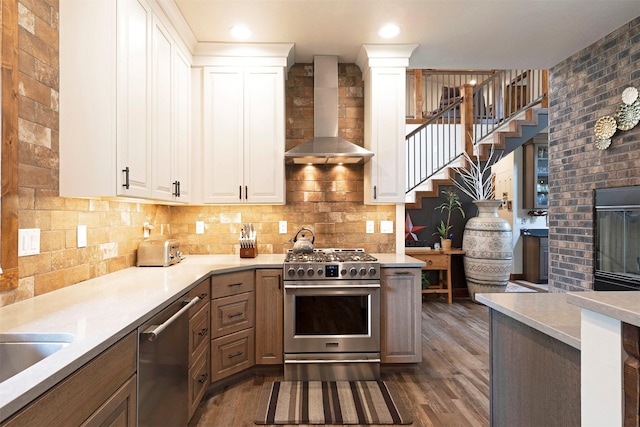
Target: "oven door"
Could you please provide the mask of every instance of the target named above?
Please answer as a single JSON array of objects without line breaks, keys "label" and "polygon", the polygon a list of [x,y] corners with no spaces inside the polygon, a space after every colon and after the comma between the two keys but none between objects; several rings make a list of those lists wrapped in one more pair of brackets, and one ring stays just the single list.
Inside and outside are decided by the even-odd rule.
[{"label": "oven door", "polygon": [[336,280],[324,281],[299,281],[285,282],[284,291],[284,353],[339,353],[380,352],[380,281],[358,280],[354,281]]}]

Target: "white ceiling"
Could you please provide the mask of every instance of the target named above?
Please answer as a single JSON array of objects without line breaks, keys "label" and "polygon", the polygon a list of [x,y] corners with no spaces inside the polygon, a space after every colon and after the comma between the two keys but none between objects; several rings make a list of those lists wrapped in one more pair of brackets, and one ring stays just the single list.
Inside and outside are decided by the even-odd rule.
[{"label": "white ceiling", "polygon": [[[199,42],[234,42],[228,31],[232,25],[243,24],[253,29],[254,36],[246,42],[295,43],[295,63],[312,63],[314,55],[338,55],[340,62],[354,62],[362,44],[395,43],[414,43],[419,45],[410,60],[410,68],[467,69],[549,68],[582,49],[640,15],[640,0],[321,0],[174,0]],[[394,22],[401,26],[402,33],[391,41],[381,39],[376,31],[387,22]]]}]

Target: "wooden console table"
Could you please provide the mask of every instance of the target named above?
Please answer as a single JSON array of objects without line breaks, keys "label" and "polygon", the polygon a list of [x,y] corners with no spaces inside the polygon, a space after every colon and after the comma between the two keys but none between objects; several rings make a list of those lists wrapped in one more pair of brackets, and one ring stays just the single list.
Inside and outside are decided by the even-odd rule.
[{"label": "wooden console table", "polygon": [[447,294],[449,304],[453,302],[452,290],[451,257],[455,255],[464,255],[465,251],[460,249],[440,250],[436,250],[417,247],[409,247],[405,249],[405,253],[410,256],[425,262],[426,266],[422,267],[422,270],[434,270],[439,271],[438,278],[439,283],[421,291],[424,294]]}]

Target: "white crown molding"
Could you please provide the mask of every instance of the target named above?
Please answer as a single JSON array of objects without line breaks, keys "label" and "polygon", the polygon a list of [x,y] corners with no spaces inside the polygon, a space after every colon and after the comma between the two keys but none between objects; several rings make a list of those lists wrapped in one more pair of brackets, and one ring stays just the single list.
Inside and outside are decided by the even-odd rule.
[{"label": "white crown molding", "polygon": [[356,63],[363,73],[363,76],[368,74],[369,69],[373,67],[402,67],[407,68],[409,64],[409,60],[413,52],[418,46],[418,44],[363,44],[356,59]]},{"label": "white crown molding", "polygon": [[294,43],[227,43],[203,42],[197,44],[194,54],[193,61],[193,66],[223,66],[242,65],[265,66],[281,66],[289,69],[294,63]]}]

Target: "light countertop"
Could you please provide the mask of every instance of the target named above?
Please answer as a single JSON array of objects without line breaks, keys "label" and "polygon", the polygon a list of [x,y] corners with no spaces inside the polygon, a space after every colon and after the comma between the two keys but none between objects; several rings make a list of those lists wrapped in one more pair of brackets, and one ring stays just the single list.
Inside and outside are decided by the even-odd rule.
[{"label": "light countertop", "polygon": [[[76,337],[71,344],[20,373],[0,383],[0,422],[34,399],[133,330],[188,291],[211,273],[218,274],[257,268],[283,268],[284,255],[259,254],[256,258],[241,258],[236,255],[189,255],[181,262],[169,267],[133,267],[85,281],[77,284],[0,308],[0,333],[70,333]],[[371,254],[378,259],[382,267],[422,267],[425,263],[405,255],[391,254]]]},{"label": "light countertop", "polygon": [[604,291],[602,292],[569,292],[567,295],[567,302],[588,310],[640,327],[640,291]]},{"label": "light countertop", "polygon": [[491,308],[531,327],[577,349],[580,349],[580,336],[581,318],[579,306],[567,303],[567,293],[517,293],[485,293],[476,294],[476,299]]}]

